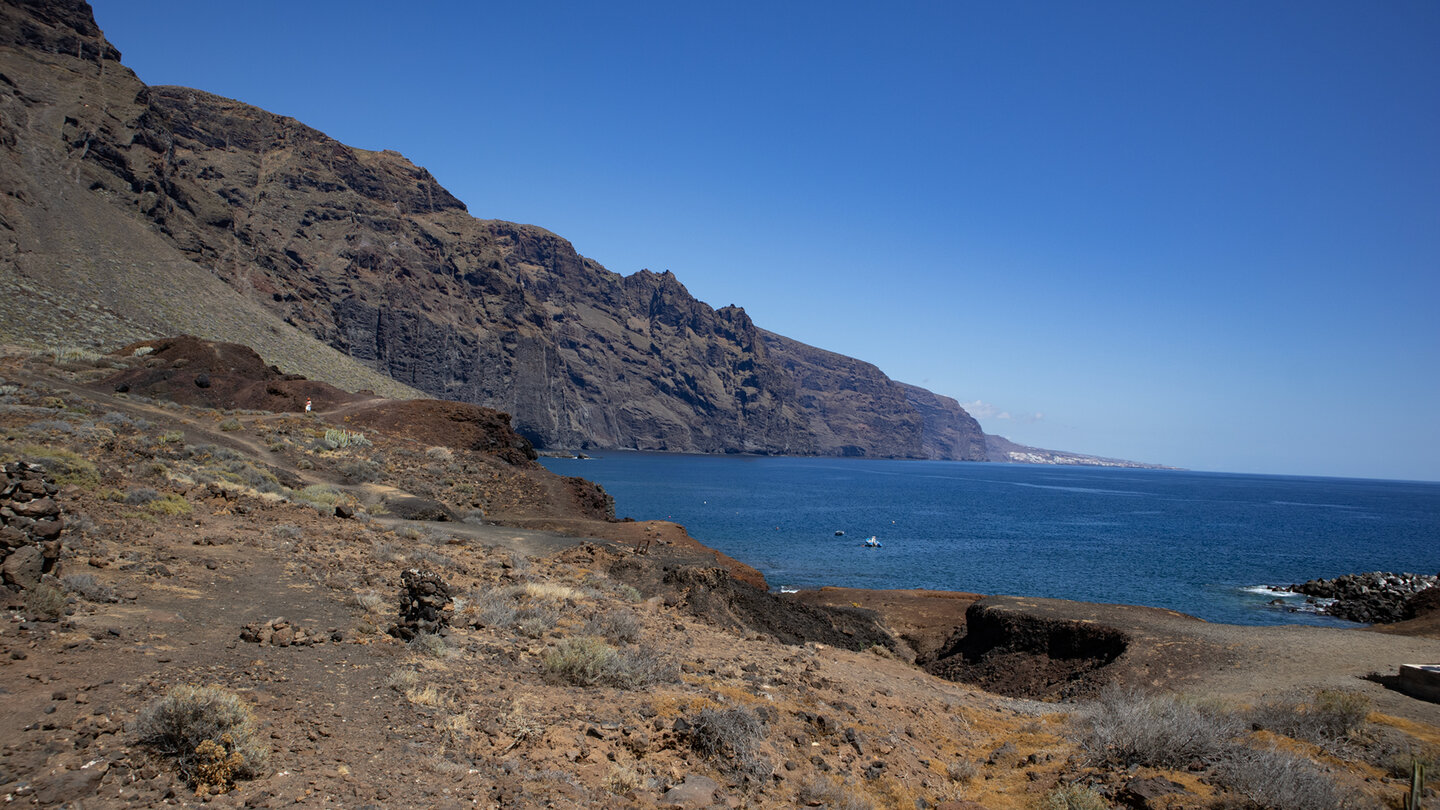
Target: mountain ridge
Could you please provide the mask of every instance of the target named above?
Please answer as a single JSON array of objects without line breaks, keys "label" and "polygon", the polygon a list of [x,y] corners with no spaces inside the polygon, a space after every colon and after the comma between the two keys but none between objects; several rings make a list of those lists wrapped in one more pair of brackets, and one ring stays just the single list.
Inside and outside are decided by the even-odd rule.
[{"label": "mountain ridge", "polygon": [[[44,333],[119,343],[182,332],[253,346],[280,368],[349,387],[470,402],[513,413],[517,430],[540,447],[986,460],[983,430],[955,400],[892,380],[873,365],[761,330],[740,307],[713,308],[695,299],[671,272],[617,274],[581,255],[566,239],[537,226],[477,218],[431,175],[396,152],[351,148],[298,121],[198,89],[146,85],[122,65],[83,1],[53,4],[8,3],[1,103],[4,148],[16,158],[0,175],[20,191],[0,212],[0,234],[9,235],[10,299],[44,291],[57,298]],[[7,328],[4,339],[33,343],[35,335]],[[105,308],[85,299],[99,288]],[[183,302],[165,294],[171,287],[185,291]]]}]

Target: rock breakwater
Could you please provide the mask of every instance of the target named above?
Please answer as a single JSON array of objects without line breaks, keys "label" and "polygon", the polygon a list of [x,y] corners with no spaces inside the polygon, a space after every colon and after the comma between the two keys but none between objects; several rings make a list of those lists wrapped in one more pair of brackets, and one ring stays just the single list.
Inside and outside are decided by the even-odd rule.
[{"label": "rock breakwater", "polygon": [[1410,603],[1417,594],[1436,586],[1437,576],[1408,573],[1376,572],[1346,575],[1330,579],[1313,579],[1302,584],[1290,585],[1288,590],[1311,597],[1336,600],[1322,608],[1324,613],[1352,621],[1367,623],[1391,623],[1411,618],[1415,615]]}]

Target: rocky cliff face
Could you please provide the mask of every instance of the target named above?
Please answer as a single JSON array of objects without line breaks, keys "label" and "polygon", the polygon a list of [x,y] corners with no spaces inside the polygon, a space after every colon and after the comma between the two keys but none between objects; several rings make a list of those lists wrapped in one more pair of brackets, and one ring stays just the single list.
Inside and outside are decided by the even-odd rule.
[{"label": "rocky cliff face", "polygon": [[[33,238],[39,222],[85,249],[131,252],[143,241],[150,256],[159,244],[178,272],[202,271],[221,283],[253,329],[268,318],[431,396],[475,403],[514,413],[516,428],[538,445],[555,447],[985,459],[979,426],[954,401],[893,382],[873,366],[762,331],[736,306],[717,310],[695,300],[670,273],[620,276],[579,255],[566,240],[534,226],[476,219],[428,173],[397,154],[352,149],[297,121],[193,89],[146,86],[122,66],[83,3],[6,2],[0,64],[0,147],[19,160],[9,168],[37,211],[12,218],[0,207],[0,227],[13,233],[12,246]],[[135,291],[112,306],[116,319],[145,324],[146,291]],[[84,217],[40,216],[79,205],[97,214]],[[206,336],[248,342],[246,336],[212,333]],[[64,200],[42,189],[65,187]],[[97,231],[96,216],[111,224]]]}]

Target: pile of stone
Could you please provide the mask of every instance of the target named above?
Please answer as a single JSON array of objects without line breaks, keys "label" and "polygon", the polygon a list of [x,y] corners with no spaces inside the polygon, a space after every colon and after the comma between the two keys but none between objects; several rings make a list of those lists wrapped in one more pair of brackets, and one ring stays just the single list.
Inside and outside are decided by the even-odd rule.
[{"label": "pile of stone", "polygon": [[3,464],[3,482],[0,486],[0,582],[13,592],[34,588],[46,574],[57,576],[62,542],[60,538],[64,525],[62,510],[55,498],[58,488],[54,482],[45,476],[43,467],[21,461]]},{"label": "pile of stone", "polygon": [[411,569],[403,572],[399,622],[389,629],[389,634],[408,641],[420,635],[438,633],[449,624],[449,615],[446,611],[452,600],[451,589],[437,574]]},{"label": "pile of stone", "polygon": [[326,635],[295,625],[283,618],[279,617],[266,621],[248,623],[243,628],[239,637],[245,642],[279,647],[304,646],[324,643],[327,639]]},{"label": "pile of stone", "polygon": [[1336,600],[1323,608],[1325,613],[1355,622],[1372,623],[1390,623],[1404,620],[1413,616],[1409,603],[1415,595],[1437,585],[1437,576],[1406,573],[1372,572],[1346,575],[1332,579],[1317,579],[1289,587],[1291,591],[1313,597]]}]

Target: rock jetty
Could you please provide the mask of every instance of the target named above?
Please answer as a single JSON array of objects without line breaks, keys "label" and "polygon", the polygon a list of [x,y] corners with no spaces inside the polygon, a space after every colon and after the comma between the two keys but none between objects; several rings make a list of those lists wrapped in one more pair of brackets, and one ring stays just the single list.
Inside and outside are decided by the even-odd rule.
[{"label": "rock jetty", "polygon": [[1312,597],[1336,600],[1322,608],[1324,613],[1352,621],[1367,623],[1390,623],[1412,618],[1414,613],[1410,605],[1413,598],[1421,592],[1436,586],[1438,576],[1407,573],[1377,572],[1346,575],[1332,579],[1314,579],[1301,584],[1289,586],[1289,590]]}]

